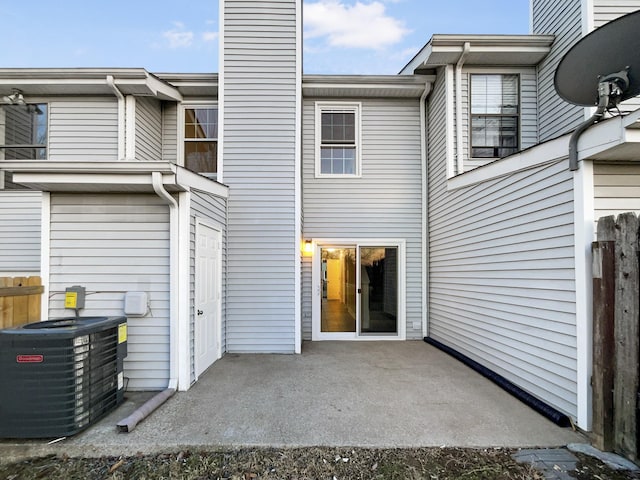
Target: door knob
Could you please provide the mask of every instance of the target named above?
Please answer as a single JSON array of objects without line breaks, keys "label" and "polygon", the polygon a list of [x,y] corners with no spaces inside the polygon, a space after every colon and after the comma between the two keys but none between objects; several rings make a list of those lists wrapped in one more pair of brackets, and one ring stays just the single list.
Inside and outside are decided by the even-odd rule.
[{"label": "door knob", "polygon": [[203,311],[201,310],[197,310],[197,315],[202,315],[203,313]]}]

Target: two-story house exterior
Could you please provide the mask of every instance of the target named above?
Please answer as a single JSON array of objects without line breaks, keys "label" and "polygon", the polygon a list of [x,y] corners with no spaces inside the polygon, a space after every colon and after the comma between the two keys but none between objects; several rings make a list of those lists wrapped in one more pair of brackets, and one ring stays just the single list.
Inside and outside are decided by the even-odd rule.
[{"label": "two-story house exterior", "polygon": [[148,314],[129,318],[130,337],[125,372],[131,389],[188,388],[209,365],[226,352],[300,353],[303,340],[418,340],[427,336],[476,360],[575,421],[581,429],[590,429],[591,316],[589,247],[599,215],[640,209],[640,156],[637,102],[624,107],[633,112],[604,121],[584,133],[579,143],[579,170],[568,170],[568,135],[589,111],[563,103],[552,90],[553,73],[562,55],[582,36],[607,21],[639,8],[640,2],[531,0],[532,23],[530,35],[435,35],[398,75],[374,76],[302,75],[301,0],[220,0],[220,63],[218,75],[149,73],[142,69],[0,69],[0,95],[7,96],[0,109],[0,275],[41,274],[46,290],[42,307],[49,317],[65,316],[63,289],[84,284],[88,293],[84,315],[121,315],[126,292],[143,291],[149,295]]}]

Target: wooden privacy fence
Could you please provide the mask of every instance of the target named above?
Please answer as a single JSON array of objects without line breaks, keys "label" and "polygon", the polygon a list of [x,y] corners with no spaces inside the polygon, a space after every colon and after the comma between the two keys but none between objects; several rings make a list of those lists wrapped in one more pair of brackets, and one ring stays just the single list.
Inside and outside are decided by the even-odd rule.
[{"label": "wooden privacy fence", "polygon": [[33,276],[29,277],[0,277],[0,328],[7,328],[41,320],[41,296],[44,291],[40,276]]},{"label": "wooden privacy fence", "polygon": [[597,241],[592,244],[593,264],[593,371],[592,377],[593,399],[593,422],[594,446],[605,451],[615,451],[634,461],[639,458],[640,433],[638,424],[640,420],[638,399],[640,379],[640,346],[639,242],[639,221],[634,213],[624,213],[615,218],[611,216],[600,218],[597,227]]}]

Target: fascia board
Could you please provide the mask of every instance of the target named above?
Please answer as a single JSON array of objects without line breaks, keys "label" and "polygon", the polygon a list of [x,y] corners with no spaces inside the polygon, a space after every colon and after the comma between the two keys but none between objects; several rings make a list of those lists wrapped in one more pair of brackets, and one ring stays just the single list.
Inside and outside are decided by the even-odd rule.
[{"label": "fascia board", "polygon": [[501,53],[511,57],[504,60],[496,58],[491,61],[501,64],[502,60],[509,64],[514,64],[513,54],[521,52],[526,60],[526,64],[534,65],[548,54],[555,37],[551,35],[461,35],[437,34],[432,36],[428,44],[401,70],[401,74],[411,73],[419,67],[433,67],[456,63],[464,48],[466,41],[471,44],[471,55],[465,63],[473,62],[473,52],[479,56],[490,54],[499,57]]},{"label": "fascia board", "polygon": [[175,164],[168,162],[142,162],[138,161],[124,162],[99,162],[77,161],[53,161],[47,160],[43,161],[33,160],[10,161],[4,160],[0,162],[0,169],[14,172],[15,173],[29,172],[52,173],[75,173],[79,172],[105,174],[113,173],[117,174],[150,173],[156,171],[166,174],[175,174],[177,167]]},{"label": "fascia board", "polygon": [[578,160],[607,160],[636,161],[640,160],[640,131],[638,121],[640,117],[640,110],[636,110],[629,115],[610,118],[591,127],[581,135],[578,144]]},{"label": "fascia board", "polygon": [[[153,188],[150,174],[135,173],[129,174],[103,173],[60,173],[25,172],[21,173],[14,173],[14,182],[39,188],[44,191],[119,191],[142,192],[153,192]],[[177,184],[174,174],[163,174],[163,184],[168,191],[185,191],[185,188]]]},{"label": "fascia board", "polygon": [[448,180],[447,185],[448,190],[453,190],[470,186],[540,166],[549,163],[553,163],[568,158],[569,139],[570,135],[566,135],[535,146],[516,154],[500,159],[488,164],[463,173]]},{"label": "fascia board", "polygon": [[182,167],[178,167],[176,173],[176,179],[178,184],[193,189],[200,190],[213,195],[224,198],[228,198],[229,192],[229,187],[225,185],[202,176],[186,169]]},{"label": "fascia board", "polygon": [[0,165],[0,169],[12,171],[16,182],[28,185],[51,188],[55,186],[58,190],[67,184],[69,189],[87,186],[109,185],[111,189],[118,185],[131,187],[136,186],[146,187],[151,185],[151,172],[159,172],[163,174],[163,183],[167,189],[175,191],[200,190],[224,198],[228,198],[229,187],[209,179],[169,162],[104,162],[18,161],[14,162],[2,161]]},{"label": "fascia board", "polygon": [[[578,160],[601,160],[640,161],[640,109],[626,116],[619,116],[607,119],[591,127],[582,134],[578,143]],[[568,158],[568,151],[571,134],[567,134],[557,138],[529,148],[523,151],[466,172],[448,180],[447,185],[448,190],[453,190],[470,186],[546,164],[564,160]]]},{"label": "fascia board", "polygon": [[106,70],[92,69],[88,70],[80,69],[0,69],[0,93],[10,92],[14,87],[24,90],[25,95],[44,95],[103,94],[108,95],[114,93],[106,81],[107,76],[113,76],[116,86],[126,95],[154,96],[164,100],[182,101],[182,95],[177,88],[141,69],[120,69]]}]

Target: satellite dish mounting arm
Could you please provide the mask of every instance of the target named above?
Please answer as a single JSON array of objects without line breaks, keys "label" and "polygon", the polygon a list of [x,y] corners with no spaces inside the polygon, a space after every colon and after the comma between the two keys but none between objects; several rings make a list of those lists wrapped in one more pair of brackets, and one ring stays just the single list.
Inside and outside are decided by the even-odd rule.
[{"label": "satellite dish mounting arm", "polygon": [[569,162],[570,170],[574,171],[578,169],[578,153],[577,148],[578,140],[582,133],[594,124],[601,120],[605,113],[608,109],[617,108],[623,97],[624,92],[629,88],[628,67],[626,69],[600,78],[599,77],[597,107],[596,112],[587,120],[578,126],[571,136],[569,146]]}]

